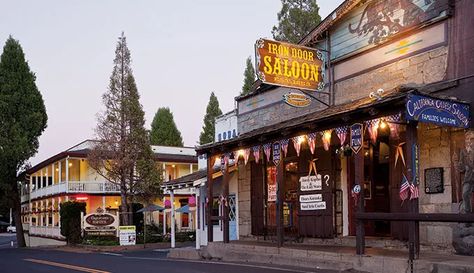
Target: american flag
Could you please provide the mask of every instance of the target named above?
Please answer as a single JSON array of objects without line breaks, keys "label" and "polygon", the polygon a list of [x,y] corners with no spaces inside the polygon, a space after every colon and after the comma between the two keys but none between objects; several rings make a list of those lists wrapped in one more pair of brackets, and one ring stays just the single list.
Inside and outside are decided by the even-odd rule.
[{"label": "american flag", "polygon": [[411,183],[410,186],[410,200],[414,199],[419,198],[419,189],[418,185],[415,185],[415,183]]},{"label": "american flag", "polygon": [[343,146],[345,142],[347,134],[348,127],[346,126],[342,126],[344,127],[339,127],[335,129],[337,135],[340,140],[341,146]]},{"label": "american flag", "polygon": [[300,139],[304,136],[297,136],[292,138],[292,141],[294,145],[295,151],[296,149],[297,156],[299,156],[300,152],[301,145],[301,141]]},{"label": "american flag", "polygon": [[377,140],[378,133],[378,129],[379,119],[375,119],[371,120],[365,121],[365,124],[367,127],[371,141],[375,144]]},{"label": "american flag", "polygon": [[404,201],[407,199],[408,199],[408,195],[410,186],[410,182],[409,184],[408,180],[404,174],[403,175],[402,182],[400,186],[400,190],[399,195],[401,200]]},{"label": "american flag", "polygon": [[263,145],[263,149],[267,159],[267,163],[268,162],[270,161],[270,157],[271,153],[272,143],[268,143]]},{"label": "american flag", "polygon": [[259,162],[260,156],[260,145],[256,145],[258,146],[253,146],[252,148],[254,159],[255,157],[255,161],[258,165]]},{"label": "american flag", "polygon": [[387,117],[386,118],[385,120],[387,121],[390,129],[390,136],[395,139],[398,139],[399,137],[399,126],[400,126],[398,122],[399,122],[401,117],[401,113],[399,113],[397,114],[391,115]]},{"label": "american flag", "polygon": [[310,147],[311,154],[315,154],[314,153],[316,142],[317,133],[315,131],[314,133],[310,133],[307,135],[308,139],[309,149]]},{"label": "american flag", "polygon": [[286,157],[289,143],[289,139],[282,139],[284,140],[280,140],[281,149],[283,150],[284,156],[285,157]]}]

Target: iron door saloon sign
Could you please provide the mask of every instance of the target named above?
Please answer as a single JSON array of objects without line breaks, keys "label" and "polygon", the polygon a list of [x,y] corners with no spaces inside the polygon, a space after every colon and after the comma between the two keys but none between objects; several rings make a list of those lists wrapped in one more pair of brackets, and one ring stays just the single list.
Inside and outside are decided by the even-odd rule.
[{"label": "iron door saloon sign", "polygon": [[324,82],[325,64],[322,53],[317,49],[286,43],[263,39],[258,39],[255,46],[256,56],[256,70],[258,78],[264,83],[268,84],[300,89],[304,89],[314,91],[321,91],[324,87]]},{"label": "iron door saloon sign", "polygon": [[448,126],[465,128],[469,128],[470,116],[470,110],[468,104],[432,98],[427,96],[416,95],[410,94],[407,99],[406,106],[406,119],[432,123],[443,126]]}]

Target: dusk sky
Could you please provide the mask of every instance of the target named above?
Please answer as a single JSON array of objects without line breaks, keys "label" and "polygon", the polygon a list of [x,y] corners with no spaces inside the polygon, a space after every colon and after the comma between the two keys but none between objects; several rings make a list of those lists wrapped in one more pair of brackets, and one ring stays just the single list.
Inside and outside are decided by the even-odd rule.
[{"label": "dusk sky", "polygon": [[[48,117],[48,126],[40,139],[39,153],[30,161],[33,165],[86,139],[93,138],[97,112],[103,110],[101,96],[106,92],[113,66],[114,52],[118,37],[124,30],[132,58],[132,67],[145,113],[146,125],[148,129],[157,109],[166,105],[173,112],[175,121],[182,134],[185,146],[196,146],[202,128],[205,111],[211,91],[215,92],[223,112],[231,111],[234,106],[234,99],[241,91],[245,61],[248,56],[254,56],[253,47],[256,40],[261,37],[272,38],[271,29],[277,22],[277,13],[282,8],[279,0],[256,0],[156,1],[119,1],[115,0],[93,1],[32,1],[4,1],[1,6],[4,11],[0,19],[0,52],[9,35],[20,41],[31,69],[38,77],[36,83],[45,101]],[[319,0],[320,12],[322,19],[340,4],[343,0]]]}]

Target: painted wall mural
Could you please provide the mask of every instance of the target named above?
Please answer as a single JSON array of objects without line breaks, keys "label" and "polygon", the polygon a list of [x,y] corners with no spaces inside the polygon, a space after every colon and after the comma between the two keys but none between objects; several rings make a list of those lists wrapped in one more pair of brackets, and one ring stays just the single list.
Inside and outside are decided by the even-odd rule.
[{"label": "painted wall mural", "polygon": [[448,0],[425,0],[421,1],[407,0],[376,0],[368,3],[364,9],[356,24],[350,23],[348,29],[350,33],[369,37],[368,44],[379,44],[394,34],[398,33],[438,16],[448,7]]}]

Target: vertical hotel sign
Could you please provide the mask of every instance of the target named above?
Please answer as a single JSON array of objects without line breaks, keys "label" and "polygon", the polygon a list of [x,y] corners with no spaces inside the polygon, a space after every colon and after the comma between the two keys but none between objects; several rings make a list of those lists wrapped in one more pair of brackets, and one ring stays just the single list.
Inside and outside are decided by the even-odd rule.
[{"label": "vertical hotel sign", "polygon": [[269,84],[313,91],[321,91],[324,87],[324,82],[325,64],[322,53],[317,49],[286,43],[263,39],[258,39],[255,46],[256,56],[256,70],[258,78],[264,83]]}]

